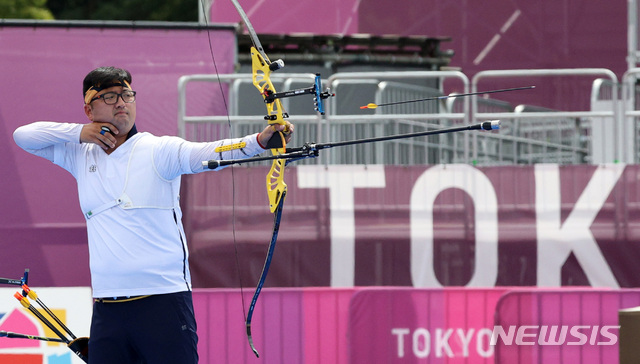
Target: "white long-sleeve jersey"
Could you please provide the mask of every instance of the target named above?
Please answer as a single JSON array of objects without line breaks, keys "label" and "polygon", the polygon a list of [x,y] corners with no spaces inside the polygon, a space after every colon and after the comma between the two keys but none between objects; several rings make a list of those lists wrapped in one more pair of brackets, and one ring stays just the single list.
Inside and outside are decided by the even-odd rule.
[{"label": "white long-sleeve jersey", "polygon": [[[67,170],[76,178],[81,209],[87,221],[87,226],[93,296],[98,298],[170,293],[191,290],[187,244],[181,220],[182,213],[179,204],[180,176],[203,171],[202,161],[212,159],[234,159],[251,157],[264,151],[257,141],[257,134],[239,138],[206,143],[197,143],[170,136],[158,137],[148,133],[136,133],[109,155],[93,143],[80,143],[80,132],[84,124],[37,122],[17,128],[13,137],[18,146],[31,153],[43,157]],[[214,151],[217,146],[246,142],[245,148],[218,153]]]}]

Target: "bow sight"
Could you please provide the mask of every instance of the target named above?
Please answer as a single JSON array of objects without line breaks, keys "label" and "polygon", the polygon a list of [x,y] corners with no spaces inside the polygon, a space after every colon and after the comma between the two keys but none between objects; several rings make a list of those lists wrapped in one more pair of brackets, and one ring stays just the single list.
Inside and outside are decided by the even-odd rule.
[{"label": "bow sight", "polygon": [[[304,88],[280,92],[273,92],[268,89],[264,91],[264,103],[271,103],[278,99],[288,97],[299,96],[307,94],[314,95],[314,101],[315,111],[319,112],[322,116],[325,114],[324,104],[322,101],[330,97],[336,96],[332,93],[328,87],[325,91],[321,91],[322,88],[321,83],[321,74],[316,73],[314,85],[308,88]],[[274,115],[270,117],[265,117],[266,120],[273,120]],[[280,60],[272,63],[282,62],[282,66],[284,63]],[[285,113],[286,117],[289,115]]]}]

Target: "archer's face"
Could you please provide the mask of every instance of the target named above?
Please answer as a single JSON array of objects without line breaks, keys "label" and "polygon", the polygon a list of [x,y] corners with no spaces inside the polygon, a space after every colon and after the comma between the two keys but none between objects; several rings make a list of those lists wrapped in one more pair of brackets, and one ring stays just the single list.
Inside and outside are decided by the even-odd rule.
[{"label": "archer's face", "polygon": [[122,94],[125,91],[131,91],[121,86],[114,86],[100,91],[89,104],[85,105],[85,112],[88,118],[93,122],[102,122],[109,123],[115,126],[119,131],[120,136],[126,136],[133,126],[136,118],[136,105],[135,100],[131,102],[125,102],[122,96],[116,96],[116,103],[109,105],[105,103],[103,95],[110,93]]}]

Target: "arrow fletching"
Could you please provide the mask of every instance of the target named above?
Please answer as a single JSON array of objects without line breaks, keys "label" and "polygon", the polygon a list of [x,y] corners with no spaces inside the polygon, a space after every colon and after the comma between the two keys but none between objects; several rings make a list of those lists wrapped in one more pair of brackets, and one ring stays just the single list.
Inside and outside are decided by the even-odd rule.
[{"label": "arrow fletching", "polygon": [[374,103],[370,103],[364,106],[361,106],[360,109],[374,109],[378,107],[378,105]]}]

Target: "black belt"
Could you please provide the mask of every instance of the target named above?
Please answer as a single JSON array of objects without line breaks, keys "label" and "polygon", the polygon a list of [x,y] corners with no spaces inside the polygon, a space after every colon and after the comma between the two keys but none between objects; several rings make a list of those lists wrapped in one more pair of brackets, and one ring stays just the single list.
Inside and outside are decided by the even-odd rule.
[{"label": "black belt", "polygon": [[128,302],[145,298],[149,297],[151,295],[140,295],[138,296],[127,296],[113,297],[97,298],[96,297],[95,302],[104,303],[117,303]]}]

